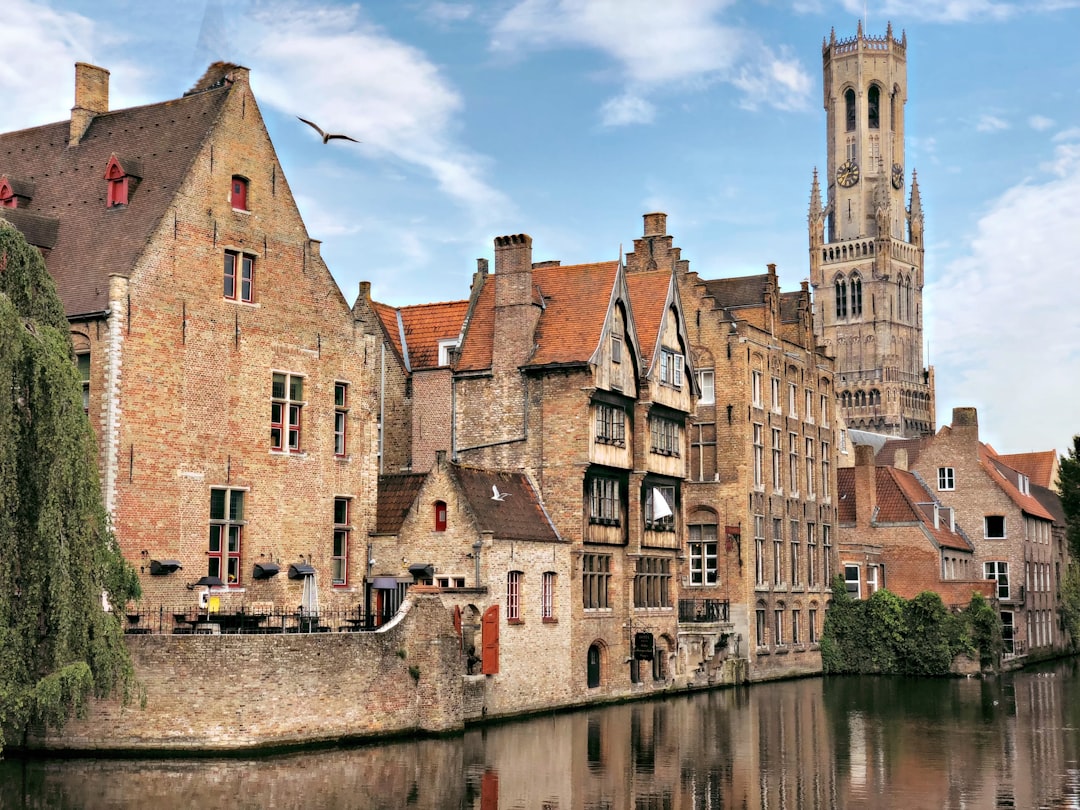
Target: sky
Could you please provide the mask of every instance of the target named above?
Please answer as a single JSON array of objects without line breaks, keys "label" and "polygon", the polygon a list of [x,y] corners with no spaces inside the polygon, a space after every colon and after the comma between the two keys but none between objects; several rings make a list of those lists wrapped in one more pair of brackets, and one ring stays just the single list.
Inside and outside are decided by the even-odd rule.
[{"label": "sky", "polygon": [[[493,238],[514,232],[532,235],[534,259],[574,264],[616,259],[642,233],[644,213],[666,211],[669,231],[693,270],[710,279],[759,273],[776,262],[783,290],[795,290],[809,275],[807,217],[813,171],[827,165],[820,48],[833,28],[839,38],[854,36],[860,18],[868,34],[881,36],[889,23],[908,40],[907,169],[917,172],[926,222],[925,361],[936,367],[938,427],[950,423],[953,407],[978,407],[981,438],[1003,453],[1069,448],[1080,420],[1080,250],[1080,0],[486,0],[176,0],[2,0],[6,58],[0,66],[0,132],[68,119],[74,95],[74,61],[86,61],[110,69],[110,107],[115,109],[179,97],[216,59],[243,63],[302,215],[348,302],[355,300],[360,281],[371,281],[373,298],[393,306],[467,298],[477,258],[493,259]],[[297,116],[358,139],[324,144]]]}]

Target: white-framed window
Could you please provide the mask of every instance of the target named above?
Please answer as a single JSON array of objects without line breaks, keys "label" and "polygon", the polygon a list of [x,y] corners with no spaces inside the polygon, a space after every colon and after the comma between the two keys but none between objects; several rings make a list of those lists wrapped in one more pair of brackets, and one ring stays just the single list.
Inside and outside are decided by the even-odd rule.
[{"label": "white-framed window", "polygon": [[751,373],[751,400],[753,407],[759,408],[763,408],[762,397],[762,372],[754,369]]},{"label": "white-framed window", "polygon": [[879,578],[880,571],[878,565],[867,565],[866,580],[867,596],[871,595],[877,591],[881,585]]},{"label": "white-framed window", "polygon": [[797,418],[798,414],[797,399],[797,386],[793,383],[788,383],[788,415],[792,418]]},{"label": "white-framed window", "polygon": [[702,405],[710,405],[715,403],[715,373],[713,369],[705,369],[697,372],[699,387],[701,391],[698,403]]},{"label": "white-framed window", "polygon": [[774,491],[782,491],[783,485],[781,474],[781,465],[782,453],[781,438],[782,434],[779,429],[773,428],[771,432],[772,434],[772,478]]},{"label": "white-framed window", "polygon": [[243,528],[246,524],[244,507],[245,503],[245,490],[223,487],[215,487],[210,489],[209,536],[207,555],[207,575],[219,578],[228,585],[237,585],[240,581],[240,566]]},{"label": "white-framed window", "polygon": [[506,613],[508,622],[513,623],[521,622],[522,618],[521,613],[521,593],[523,572],[519,571],[510,571],[507,575],[507,586]]},{"label": "white-framed window", "polygon": [[820,397],[820,408],[819,408],[821,424],[826,428],[830,426],[829,396],[822,394]]},{"label": "white-framed window", "polygon": [[806,496],[812,498],[815,496],[814,451],[814,440],[811,438],[806,438],[806,442],[805,446],[806,450],[805,460],[806,468]]},{"label": "white-framed window", "polygon": [[798,473],[798,459],[799,437],[797,433],[791,432],[789,435],[788,451],[789,449],[789,486],[791,495],[796,496],[799,490]]},{"label": "white-framed window", "polygon": [[1007,600],[1010,598],[1009,575],[1009,563],[1005,561],[988,561],[984,563],[984,579],[994,579],[997,583],[997,598],[1001,600]]},{"label": "white-framed window", "polygon": [[542,573],[541,604],[541,616],[543,621],[555,621],[555,596],[557,580],[557,574],[551,571]]},{"label": "white-framed window", "polygon": [[460,344],[460,338],[454,338],[452,339],[443,339],[438,341],[438,366],[445,366],[450,365],[451,357],[452,352],[458,348]]},{"label": "white-framed window", "polygon": [[950,467],[938,467],[938,491],[950,491],[955,489],[955,481],[954,468]]},{"label": "white-framed window", "polygon": [[774,642],[776,646],[785,646],[784,623],[784,615],[785,611],[783,606],[778,606],[774,611]]},{"label": "white-framed window", "polygon": [[763,425],[759,424],[754,424],[753,429],[753,455],[754,477],[754,486],[759,489],[764,487],[763,476]]},{"label": "white-framed window", "polygon": [[814,423],[813,398],[813,390],[808,388],[804,392],[804,410],[805,420],[810,423]]},{"label": "white-framed window", "polygon": [[301,416],[304,405],[303,393],[304,379],[302,375],[274,372],[272,378],[271,450],[296,453],[301,451]]},{"label": "white-framed window", "polygon": [[681,388],[682,384],[683,362],[683,355],[668,349],[661,349],[661,383],[677,388]]},{"label": "white-framed window", "polygon": [[845,583],[848,593],[857,599],[861,599],[861,580],[860,569],[858,565],[854,565],[844,564],[844,573]]},{"label": "white-framed window", "polygon": [[717,570],[718,549],[716,524],[691,524],[689,530],[690,586],[714,586],[718,584]]},{"label": "white-framed window", "polygon": [[771,405],[773,413],[781,413],[782,409],[781,392],[781,383],[780,379],[776,377],[771,377]]},{"label": "white-framed window", "polygon": [[344,382],[334,382],[335,405],[334,418],[334,452],[336,457],[343,457],[347,455],[347,425],[348,403],[348,384]]},{"label": "white-framed window", "polygon": [[997,515],[988,515],[984,517],[984,539],[1004,539],[1007,537],[1006,528],[1006,520],[1005,516]]},{"label": "white-framed window", "polygon": [[254,302],[254,269],[255,259],[253,255],[227,249],[224,253],[223,294],[225,299],[250,303]]},{"label": "white-framed window", "polygon": [[763,515],[754,515],[755,547],[755,560],[756,584],[762,586],[767,584],[765,574],[766,569],[765,564],[765,519]]},{"label": "white-framed window", "polygon": [[350,499],[346,497],[335,497],[333,504],[333,517],[334,521],[331,566],[332,586],[343,586],[348,584],[348,556],[352,526],[350,522]]},{"label": "white-framed window", "polygon": [[1018,477],[1018,487],[1020,492],[1025,495],[1030,495],[1029,477],[1019,472]]},{"label": "white-framed window", "polygon": [[89,352],[82,352],[75,355],[76,361],[76,365],[81,381],[81,386],[82,402],[84,413],[89,413],[90,399],[90,394],[91,356]]},{"label": "white-framed window", "polygon": [[773,543],[774,547],[773,558],[773,582],[774,586],[781,586],[784,582],[784,565],[783,542],[782,519],[778,518],[774,518],[772,522],[773,526]]}]

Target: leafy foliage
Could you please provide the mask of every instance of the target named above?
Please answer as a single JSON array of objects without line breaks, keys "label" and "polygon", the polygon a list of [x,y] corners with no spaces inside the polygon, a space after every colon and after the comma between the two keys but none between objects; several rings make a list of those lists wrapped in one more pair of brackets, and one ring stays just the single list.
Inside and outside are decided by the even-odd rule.
[{"label": "leafy foliage", "polygon": [[954,658],[961,653],[973,653],[977,647],[982,653],[984,662],[994,666],[1001,654],[1000,621],[988,601],[974,593],[972,602],[961,615],[951,613],[936,592],[925,592],[908,601],[884,589],[878,590],[867,600],[855,600],[848,594],[842,575],[833,580],[833,600],[827,612],[821,645],[823,668],[827,674],[894,674],[916,676],[938,676],[948,674]]},{"label": "leafy foliage", "polygon": [[103,695],[131,685],[132,671],[118,616],[103,609],[103,593],[116,606],[139,594],[136,572],[125,562],[109,529],[99,489],[94,438],[81,404],[81,383],[76,372],[67,320],[41,256],[16,230],[0,219],[0,380],[5,381],[0,396],[0,750],[6,733],[21,734],[30,722],[59,726],[71,711],[79,711],[90,692]]},{"label": "leafy foliage", "polygon": [[1060,459],[1058,478],[1058,490],[1067,525],[1067,536],[1071,558],[1080,561],[1080,435],[1073,436],[1073,445],[1066,456]]}]

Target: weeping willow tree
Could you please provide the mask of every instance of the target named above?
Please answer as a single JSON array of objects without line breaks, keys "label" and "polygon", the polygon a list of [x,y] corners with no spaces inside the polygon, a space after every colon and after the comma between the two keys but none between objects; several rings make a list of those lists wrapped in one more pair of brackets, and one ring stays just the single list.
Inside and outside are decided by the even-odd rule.
[{"label": "weeping willow tree", "polygon": [[117,606],[138,595],[139,585],[133,568],[125,562],[109,529],[99,487],[94,436],[82,407],[81,382],[75,368],[68,323],[41,255],[12,227],[0,218],[0,752],[7,738],[15,744],[33,723],[58,728],[74,712],[80,712],[89,696],[128,693],[133,682],[131,660],[124,645],[119,613],[106,611],[103,598]]}]

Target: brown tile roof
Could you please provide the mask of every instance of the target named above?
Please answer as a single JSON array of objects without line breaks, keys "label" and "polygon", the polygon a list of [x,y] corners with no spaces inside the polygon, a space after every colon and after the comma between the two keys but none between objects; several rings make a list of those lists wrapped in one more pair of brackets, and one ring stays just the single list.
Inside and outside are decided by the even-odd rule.
[{"label": "brown tile roof", "polygon": [[908,467],[914,466],[924,446],[924,441],[932,441],[932,438],[890,439],[881,447],[875,455],[875,461],[876,465],[895,466],[897,450],[903,449],[907,451],[908,459]]},{"label": "brown tile roof", "polygon": [[[68,148],[69,120],[0,135],[0,173],[33,182],[33,196],[25,210],[60,220],[54,245],[46,260],[69,317],[102,312],[107,308],[108,276],[113,273],[130,274],[152,231],[165,214],[188,171],[191,162],[211,132],[230,90],[231,85],[165,102],[104,113],[95,117],[77,147]],[[129,206],[106,209],[105,167],[113,153],[138,162],[143,178],[132,191]]]},{"label": "brown tile roof", "polygon": [[405,330],[405,348],[411,370],[438,367],[438,345],[440,340],[448,339],[455,340],[459,337],[468,306],[467,300],[401,307],[399,311]]},{"label": "brown tile roof", "polygon": [[533,274],[534,284],[544,299],[544,309],[538,322],[536,350],[528,365],[535,366],[588,361],[597,350],[620,264],[616,261],[590,264],[537,268]]},{"label": "brown tile roof", "polygon": [[979,443],[979,460],[986,472],[1022,511],[1032,516],[1053,521],[1053,515],[1035,498],[1020,491],[1018,487],[1017,477],[1018,473],[1002,461],[987,444]]},{"label": "brown tile roof", "polygon": [[641,344],[641,354],[645,357],[647,367],[654,355],[660,331],[666,315],[666,304],[673,274],[669,271],[631,273],[627,275],[627,280],[636,333]]},{"label": "brown tile roof", "polygon": [[781,323],[799,323],[799,306],[802,300],[803,293],[799,290],[780,294],[780,301]]},{"label": "brown tile roof", "polygon": [[23,209],[12,209],[0,208],[0,217],[6,220],[18,229],[30,245],[46,250],[50,250],[55,246],[59,230],[60,221],[54,217],[45,216]]},{"label": "brown tile roof", "polygon": [[413,473],[411,474],[391,474],[380,476],[378,484],[376,523],[375,532],[397,534],[404,520],[416,498],[427,474]]},{"label": "brown tile roof", "polygon": [[1051,488],[1055,485],[1058,466],[1058,456],[1055,450],[1014,454],[998,454],[999,458],[1010,467],[1028,476],[1031,482],[1045,488]]},{"label": "brown tile roof", "polygon": [[837,469],[837,523],[854,523],[856,519],[855,476],[855,467],[845,467]]},{"label": "brown tile roof", "polygon": [[707,293],[716,300],[717,308],[734,308],[752,306],[761,306],[764,302],[769,278],[768,274],[755,275],[703,281]]},{"label": "brown tile roof", "polygon": [[371,300],[370,304],[381,324],[387,338],[390,342],[399,359],[404,362],[404,356],[398,319],[398,310],[391,306]]},{"label": "brown tile roof", "polygon": [[[543,509],[538,495],[524,473],[495,471],[450,464],[451,473],[457,478],[463,494],[473,511],[481,531],[490,531],[495,538],[526,541],[561,542],[560,538]],[[497,488],[502,500],[495,500],[493,487]]]}]

